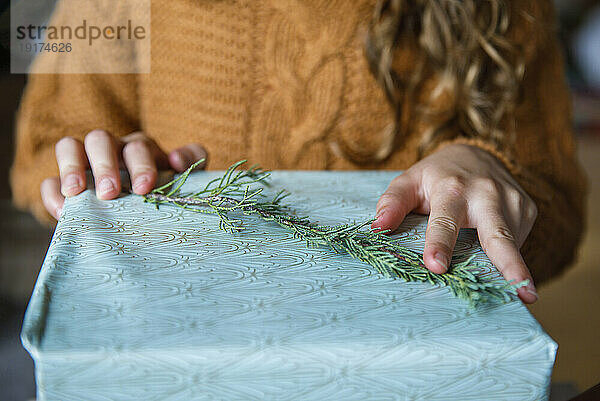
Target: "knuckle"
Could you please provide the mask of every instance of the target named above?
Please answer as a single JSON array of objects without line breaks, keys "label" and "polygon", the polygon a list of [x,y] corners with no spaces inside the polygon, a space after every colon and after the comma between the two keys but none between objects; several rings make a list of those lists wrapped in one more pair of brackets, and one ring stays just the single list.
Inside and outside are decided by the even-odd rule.
[{"label": "knuckle", "polygon": [[453,235],[457,235],[459,231],[459,227],[456,221],[448,217],[444,216],[438,216],[431,219],[429,224],[434,228],[449,233]]},{"label": "knuckle", "polygon": [[67,146],[71,146],[79,143],[79,141],[75,138],[71,136],[65,136],[56,142],[55,146],[56,150]]},{"label": "knuckle", "polygon": [[500,192],[500,188],[498,182],[492,178],[486,177],[482,177],[477,179],[475,184],[478,189],[483,192],[489,194],[496,195]]},{"label": "knuckle", "polygon": [[80,165],[75,163],[69,162],[65,163],[60,163],[59,166],[60,176],[64,176],[71,173],[77,172],[83,167]]},{"label": "knuckle", "polygon": [[139,131],[130,134],[122,138],[123,140],[128,142],[139,141],[147,142],[149,139],[143,132]]},{"label": "knuckle", "polygon": [[387,190],[384,194],[382,194],[378,201],[376,206],[378,208],[389,205],[389,204],[393,203],[397,196]]},{"label": "knuckle", "polygon": [[452,176],[442,179],[441,186],[444,190],[452,195],[462,197],[466,192],[467,184],[465,178],[457,175],[458,176]]},{"label": "knuckle", "polygon": [[94,142],[99,141],[101,141],[112,140],[112,136],[107,132],[103,130],[99,129],[97,129],[90,131],[85,137],[85,141],[86,143],[90,141]]},{"label": "knuckle", "polygon": [[534,208],[537,210],[537,205],[535,201],[525,192],[523,192],[523,195],[522,195],[525,200],[525,204],[529,207]]},{"label": "knuckle", "polygon": [[[538,209],[536,204],[528,194],[515,190],[514,191],[518,193],[518,204],[520,210],[524,218],[530,221],[535,221],[537,217],[538,213]],[[517,195],[513,196],[517,197]]]},{"label": "knuckle", "polygon": [[130,170],[131,175],[136,177],[140,175],[146,175],[153,176],[157,174],[156,168],[154,166],[150,165],[143,164],[137,164],[139,165],[132,166]]},{"label": "knuckle", "polygon": [[513,187],[505,188],[505,192],[506,196],[509,200],[509,201],[522,207],[524,206],[527,200],[520,191]]},{"label": "knuckle", "polygon": [[538,213],[538,208],[534,201],[530,201],[526,203],[525,212],[526,210],[526,215],[531,221],[535,221],[537,219]]},{"label": "knuckle", "polygon": [[504,226],[499,227],[495,228],[490,237],[486,239],[485,243],[500,242],[504,242],[508,241],[512,242],[516,242],[515,238],[512,232],[508,227]]},{"label": "knuckle", "polygon": [[[424,177],[428,177],[432,179],[440,178],[440,170],[436,163],[427,162],[420,166],[421,174]],[[407,170],[405,174],[408,173],[413,173],[415,170],[415,166],[417,165],[413,165]]]},{"label": "knuckle", "polygon": [[147,151],[148,147],[147,142],[143,140],[137,139],[124,144],[123,152],[124,154],[135,153],[139,153]]},{"label": "knuckle", "polygon": [[394,193],[398,191],[398,188],[402,188],[405,184],[406,182],[406,178],[401,175],[393,178],[387,188],[384,194],[385,195]]},{"label": "knuckle", "polygon": [[419,178],[416,173],[410,171],[406,171],[401,174],[394,177],[392,181],[396,187],[400,188],[403,187],[408,187],[413,188],[417,186],[419,182]]},{"label": "knuckle", "polygon": [[96,177],[105,176],[116,176],[117,174],[117,166],[112,165],[110,162],[104,161],[99,161],[94,164],[92,168],[94,176]]}]

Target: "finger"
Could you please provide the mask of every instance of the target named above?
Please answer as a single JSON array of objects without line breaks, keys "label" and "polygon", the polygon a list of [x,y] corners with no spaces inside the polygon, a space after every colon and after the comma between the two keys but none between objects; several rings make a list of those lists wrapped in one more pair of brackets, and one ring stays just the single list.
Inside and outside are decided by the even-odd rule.
[{"label": "finger", "polygon": [[96,193],[99,199],[114,199],[120,192],[120,178],[117,151],[115,142],[111,135],[104,131],[100,130],[95,130],[86,135],[84,142],[85,148],[94,178]]},{"label": "finger", "polygon": [[157,176],[156,162],[153,154],[149,147],[148,143],[142,140],[135,140],[125,144],[123,150],[123,158],[131,179],[133,192],[140,195],[148,193],[154,186]]},{"label": "finger", "polygon": [[440,274],[446,272],[451,261],[453,252],[459,232],[460,227],[464,226],[467,214],[467,203],[465,198],[461,193],[441,188],[432,193],[430,203],[430,214],[427,225],[424,252],[423,256],[425,265],[430,271]]},{"label": "finger", "polygon": [[60,186],[60,181],[58,177],[53,177],[47,179],[42,182],[40,188],[40,192],[42,199],[43,204],[47,211],[57,220],[59,219],[62,213],[62,209],[64,204],[64,198],[61,193]]},{"label": "finger", "polygon": [[151,154],[156,166],[156,168],[160,170],[165,169],[169,169],[169,165],[168,158],[166,154],[158,145],[155,141],[144,133],[140,131],[136,131],[119,139],[123,147],[131,142],[141,142],[145,143]]},{"label": "finger", "polygon": [[60,174],[60,188],[61,192],[65,197],[77,195],[84,190],[86,181],[85,176],[85,170],[87,166],[87,161],[83,145],[79,140],[71,137],[65,137],[56,143],[55,148],[55,152]]},{"label": "finger", "polygon": [[525,280],[529,280],[529,284],[518,289],[518,294],[521,300],[526,303],[534,303],[537,299],[537,294],[532,277],[520,253],[513,234],[505,220],[500,210],[494,209],[488,209],[484,214],[485,218],[480,220],[477,225],[478,235],[483,249],[493,263],[506,280],[510,282],[519,283]]},{"label": "finger", "polygon": [[202,159],[206,160],[197,167],[199,169],[205,168],[206,164],[207,154],[206,150],[200,144],[190,144],[172,151],[168,156],[169,163],[172,168],[178,172],[182,172],[189,168],[194,163]]},{"label": "finger", "polygon": [[537,208],[535,204],[528,195],[518,190],[511,188],[506,188],[503,192],[503,215],[509,227],[515,236],[515,241],[519,249],[523,244],[533,228],[537,215]]},{"label": "finger", "polygon": [[417,191],[417,185],[411,176],[403,174],[394,179],[379,199],[376,206],[376,216],[371,228],[376,229],[383,230],[387,229],[394,230],[401,224],[407,214],[418,206],[419,202],[419,197]]}]

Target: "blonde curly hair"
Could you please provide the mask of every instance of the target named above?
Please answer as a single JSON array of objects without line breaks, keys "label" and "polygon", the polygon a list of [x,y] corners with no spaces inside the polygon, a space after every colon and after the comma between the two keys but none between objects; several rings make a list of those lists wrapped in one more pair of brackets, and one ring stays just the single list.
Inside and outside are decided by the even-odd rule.
[{"label": "blonde curly hair", "polygon": [[[395,112],[396,122],[393,132],[394,137],[402,134],[399,123],[404,113],[416,113],[425,118],[432,111],[418,101],[416,95],[427,78],[433,75],[439,77],[436,88],[431,91],[433,97],[442,90],[451,90],[450,115],[431,127],[422,137],[420,151],[424,151],[450,132],[454,135],[483,138],[501,146],[506,145],[511,139],[513,131],[512,113],[517,101],[519,88],[524,72],[524,65],[520,50],[507,36],[511,17],[510,3],[500,0],[379,0],[366,39],[366,55],[371,71],[384,90]],[[418,50],[413,71],[409,77],[399,76],[392,67],[395,49],[403,46],[416,46]],[[386,141],[387,145],[378,154],[378,159],[385,159],[393,150],[393,141]],[[414,106],[412,110],[405,110],[409,103]]]}]

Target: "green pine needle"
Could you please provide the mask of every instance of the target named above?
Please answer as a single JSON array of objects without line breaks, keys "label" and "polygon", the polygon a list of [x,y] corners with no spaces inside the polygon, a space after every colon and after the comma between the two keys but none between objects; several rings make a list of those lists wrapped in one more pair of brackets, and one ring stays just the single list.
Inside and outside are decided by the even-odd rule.
[{"label": "green pine needle", "polygon": [[237,232],[243,229],[242,220],[231,216],[235,212],[240,212],[244,215],[256,214],[266,221],[272,221],[292,232],[295,238],[303,239],[309,247],[325,246],[337,253],[345,254],[369,264],[386,277],[398,278],[408,281],[428,282],[434,285],[448,286],[455,296],[467,300],[471,306],[491,301],[508,302],[519,287],[527,285],[527,281],[516,284],[487,281],[478,276],[473,270],[478,268],[472,257],[465,261],[452,264],[445,274],[435,274],[425,267],[422,255],[401,245],[399,241],[385,235],[387,231],[375,232],[368,228],[373,219],[361,223],[326,226],[313,223],[306,217],[297,217],[289,207],[280,202],[290,194],[284,190],[280,191],[270,200],[262,192],[262,188],[251,188],[252,184],[261,183],[267,186],[270,173],[261,169],[257,166],[252,166],[246,170],[239,169],[246,161],[239,161],[231,166],[222,177],[211,180],[203,189],[193,193],[183,193],[181,188],[195,167],[205,160],[200,160],[177,178],[144,196],[144,201],[154,203],[157,207],[162,204],[171,204],[191,211],[216,214],[220,220],[220,229],[229,232]]}]

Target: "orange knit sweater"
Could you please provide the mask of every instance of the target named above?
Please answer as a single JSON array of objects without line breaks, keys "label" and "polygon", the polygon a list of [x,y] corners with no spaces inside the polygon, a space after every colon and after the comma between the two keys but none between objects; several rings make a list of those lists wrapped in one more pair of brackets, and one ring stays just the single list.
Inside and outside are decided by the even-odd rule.
[{"label": "orange knit sweater", "polygon": [[[18,117],[16,157],[11,176],[15,204],[31,210],[41,219],[47,219],[39,194],[39,185],[45,177],[57,175],[53,144],[66,135],[82,138],[89,131],[100,127],[120,137],[141,128],[166,151],[190,142],[199,142],[208,149],[210,169],[222,169],[242,157],[270,169],[406,169],[418,160],[417,146],[429,123],[413,115],[408,119],[408,128],[389,158],[380,163],[357,163],[380,148],[386,128],[394,121],[385,96],[369,72],[363,49],[363,38],[375,1],[259,0],[198,1],[194,0],[153,0],[152,5],[151,74],[31,74]],[[582,232],[585,180],[576,160],[570,115],[569,95],[565,83],[562,58],[553,31],[519,29],[519,24],[530,24],[529,15],[542,16],[541,27],[553,19],[548,0],[517,1],[521,17],[513,20],[515,41],[526,51],[526,70],[516,123],[517,141],[510,151],[500,151],[484,141],[459,137],[438,145],[460,142],[482,147],[499,158],[538,204],[538,219],[522,251],[537,283],[561,271],[571,261]],[[410,70],[413,49],[399,49],[393,64],[400,75]],[[444,108],[443,96],[437,96],[429,107]],[[63,17],[59,8],[53,20],[59,22]]]}]

